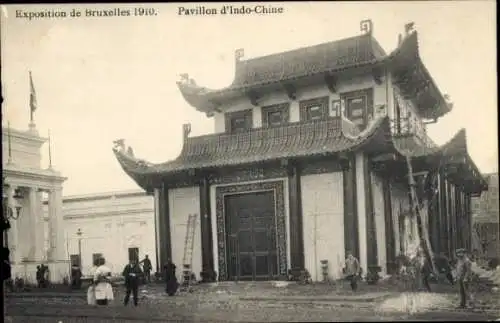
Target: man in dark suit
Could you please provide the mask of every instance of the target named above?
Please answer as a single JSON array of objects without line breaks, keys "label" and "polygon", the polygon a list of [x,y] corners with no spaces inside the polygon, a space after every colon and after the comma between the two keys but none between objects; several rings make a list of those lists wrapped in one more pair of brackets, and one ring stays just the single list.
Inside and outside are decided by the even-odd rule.
[{"label": "man in dark suit", "polygon": [[143,273],[138,263],[133,259],[126,265],[124,269],[122,274],[125,279],[126,294],[124,300],[124,306],[128,305],[131,292],[133,296],[134,305],[137,306],[138,304],[138,289],[140,281],[142,278]]},{"label": "man in dark suit", "polygon": [[169,296],[173,296],[176,292],[178,287],[178,284],[176,276],[176,265],[170,260],[172,259],[168,259],[166,265],[165,263],[164,268],[166,287],[166,291]]},{"label": "man in dark suit", "polygon": [[151,275],[152,266],[151,262],[148,256],[149,255],[145,255],[145,258],[139,263],[143,265],[144,276],[146,284],[147,283],[151,283],[151,278],[150,273]]}]

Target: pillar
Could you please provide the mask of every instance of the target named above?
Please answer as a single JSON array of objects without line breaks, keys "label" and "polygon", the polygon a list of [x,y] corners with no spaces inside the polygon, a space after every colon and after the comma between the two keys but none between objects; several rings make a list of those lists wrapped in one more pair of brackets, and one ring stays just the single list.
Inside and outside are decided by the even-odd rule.
[{"label": "pillar", "polygon": [[157,229],[159,236],[159,241],[158,245],[159,249],[159,257],[160,267],[161,269],[170,257],[171,260],[172,254],[171,243],[170,220],[170,212],[168,194],[168,189],[163,182],[158,191],[159,192],[158,197],[159,198],[158,205],[158,222],[159,224]]},{"label": "pillar", "polygon": [[293,269],[304,269],[305,265],[304,247],[303,226],[302,217],[303,219],[302,208],[301,178],[300,169],[296,164],[289,165],[288,174],[288,187],[289,199],[290,217],[289,221],[290,233],[291,267]]},{"label": "pillar", "polygon": [[43,260],[44,256],[44,227],[43,216],[41,206],[41,200],[40,193],[37,187],[29,187],[29,213],[31,225],[30,230],[33,243],[30,250],[29,259],[37,262]]},{"label": "pillar", "polygon": [[202,270],[204,274],[203,281],[210,281],[212,276],[214,276],[214,261],[213,248],[212,225],[212,220],[210,197],[210,186],[207,175],[203,174],[200,181],[199,190],[200,216],[201,239],[202,243]]},{"label": "pillar", "polygon": [[364,168],[365,164],[364,161],[365,157],[363,153],[360,152],[355,154],[356,180],[356,187],[357,209],[357,217],[358,229],[359,260],[363,273],[367,274],[368,264],[367,235],[367,213],[366,202],[368,201],[368,197],[366,191],[366,181],[370,179],[365,178],[365,173]]},{"label": "pillar", "polygon": [[66,243],[64,233],[64,227],[62,209],[62,188],[52,188],[49,193],[49,217],[50,239],[50,261],[58,261],[67,260]]},{"label": "pillar", "polygon": [[446,201],[447,195],[447,189],[446,180],[442,172],[439,176],[439,196],[440,232],[440,252],[444,253],[445,255],[450,256],[449,252],[448,243],[448,220],[447,216],[448,210],[448,206]]},{"label": "pillar", "polygon": [[384,173],[383,178],[383,187],[384,209],[384,219],[386,236],[386,240],[387,274],[393,274],[397,270],[396,259],[396,244],[394,230],[395,231],[392,210],[391,187],[390,174]]},{"label": "pillar", "polygon": [[[21,255],[19,245],[19,235],[18,231],[19,229],[18,220],[12,219],[8,219],[11,227],[7,232],[8,238],[8,245],[10,252],[10,261],[13,263],[19,263],[21,260]],[[13,194],[16,187],[9,185],[7,192],[7,207],[11,207],[13,212],[15,212],[15,210],[12,199]]]},{"label": "pillar", "polygon": [[161,246],[160,241],[161,241],[160,234],[160,210],[159,206],[160,200],[160,189],[156,188],[154,190],[154,215],[155,237],[155,246],[156,268],[156,272],[161,272],[162,266],[160,259]]},{"label": "pillar", "polygon": [[[34,218],[32,218],[32,212],[30,204],[31,195],[29,188],[27,191],[24,187],[22,188],[23,199],[20,203],[21,209],[19,216],[16,220],[12,220],[17,222],[17,233],[18,237],[16,247],[16,251],[18,254],[18,258],[20,262],[27,261],[32,261],[34,256],[35,242],[33,238],[34,230]],[[13,187],[12,193],[9,197],[11,202],[9,204],[15,214],[16,212],[15,207],[16,201],[13,200],[13,195],[15,191],[16,187]]]},{"label": "pillar", "polygon": [[371,267],[379,267],[378,254],[378,250],[376,228],[375,212],[374,207],[372,189],[373,189],[372,184],[373,185],[371,165],[370,159],[368,156],[364,156],[363,161],[364,183],[365,197],[366,219],[366,228],[367,258],[367,263],[368,269]]},{"label": "pillar", "polygon": [[359,228],[357,210],[356,168],[356,164],[354,156],[348,156],[348,157],[343,168],[343,179],[344,201],[344,238],[345,254],[351,252],[356,258],[360,259],[359,237]]}]

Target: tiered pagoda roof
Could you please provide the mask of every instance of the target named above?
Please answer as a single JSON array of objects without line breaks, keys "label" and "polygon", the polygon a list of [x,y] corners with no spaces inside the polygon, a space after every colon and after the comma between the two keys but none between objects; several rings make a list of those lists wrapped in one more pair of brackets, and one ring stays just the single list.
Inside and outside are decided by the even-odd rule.
[{"label": "tiered pagoda roof", "polygon": [[[189,137],[186,131],[182,151],[176,159],[163,163],[153,164],[137,158],[127,152],[123,143],[113,150],[123,170],[145,189],[151,189],[152,181],[160,177],[165,180],[188,176],[196,171],[235,166],[248,166],[266,162],[326,155],[333,155],[360,150],[375,152],[393,152],[400,156],[409,155],[423,163],[439,167],[443,163],[458,163],[468,180],[475,184],[471,186],[474,191],[482,191],[487,186],[467,151],[465,130],[461,130],[446,145],[438,146],[430,140],[422,140],[412,136],[392,136],[390,121],[387,116],[377,116],[362,133],[354,133],[348,121],[332,119],[321,121],[297,122],[274,128],[256,128],[236,133],[223,133],[194,137]],[[296,86],[324,81],[333,78],[358,74],[375,73],[380,68],[389,69],[400,86],[402,93],[412,97],[425,118],[436,119],[450,111],[451,107],[439,90],[419,57],[417,32],[413,32],[407,36],[393,52],[387,56],[375,39],[369,34],[272,55],[236,62],[235,79],[231,85],[223,89],[214,90],[198,86],[187,76],[177,85],[185,98],[195,108],[208,114],[221,109],[221,105],[228,100],[257,92],[270,91],[292,84]]]},{"label": "tiered pagoda roof", "polygon": [[381,73],[382,69],[388,69],[394,76],[403,93],[414,98],[420,113],[424,118],[436,119],[451,111],[451,106],[437,87],[432,77],[420,58],[417,32],[413,32],[403,39],[397,48],[387,56],[384,51],[376,40],[370,33],[349,38],[285,52],[246,60],[236,60],[234,81],[227,87],[220,89],[211,89],[199,85],[185,73],[183,81],[177,83],[180,90],[185,100],[199,111],[204,112],[210,115],[215,111],[220,111],[222,105],[230,99],[245,95],[254,96],[260,92],[278,90],[284,86],[310,84],[340,77],[357,73]]}]

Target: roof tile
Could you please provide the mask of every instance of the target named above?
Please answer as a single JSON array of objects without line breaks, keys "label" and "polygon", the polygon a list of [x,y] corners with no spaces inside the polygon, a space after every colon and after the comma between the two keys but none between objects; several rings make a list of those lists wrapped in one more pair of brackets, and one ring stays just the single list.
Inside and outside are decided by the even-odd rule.
[{"label": "roof tile", "polygon": [[253,129],[245,132],[230,134],[217,134],[188,138],[184,145],[180,156],[174,160],[164,163],[151,165],[127,155],[121,151],[115,150],[114,151],[121,165],[128,174],[140,175],[176,172],[191,169],[197,169],[255,163],[284,158],[300,157],[341,152],[348,150],[354,150],[364,143],[378,131],[388,131],[388,123],[383,117],[373,129],[357,139],[348,139],[342,133],[340,120],[333,119],[303,123],[295,123],[282,127]]}]

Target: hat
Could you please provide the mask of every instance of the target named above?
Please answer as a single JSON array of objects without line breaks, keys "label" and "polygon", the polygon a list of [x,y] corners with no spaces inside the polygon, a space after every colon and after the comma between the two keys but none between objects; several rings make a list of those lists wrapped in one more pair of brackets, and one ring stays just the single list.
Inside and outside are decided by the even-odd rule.
[{"label": "hat", "polygon": [[456,254],[464,254],[466,253],[466,249],[464,248],[458,248],[460,249],[456,249]]}]

